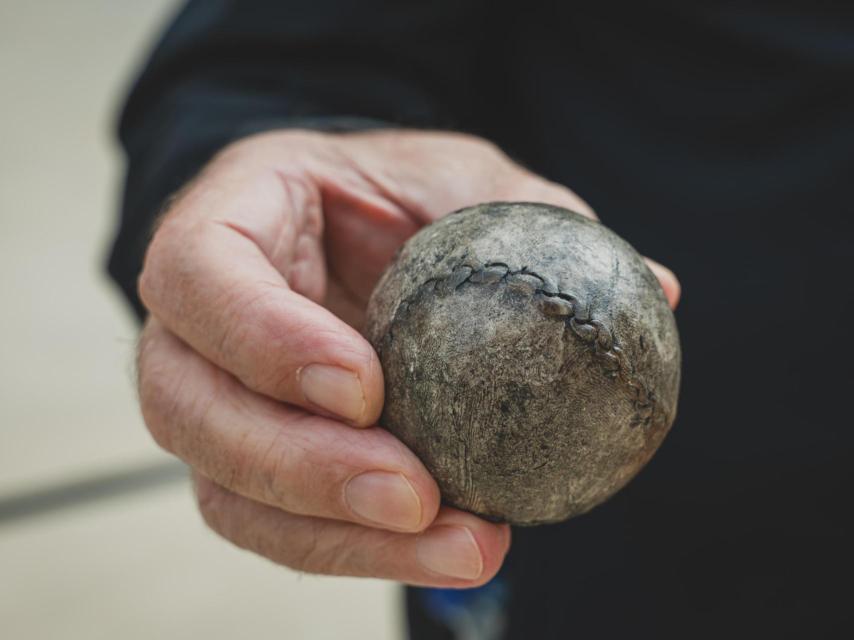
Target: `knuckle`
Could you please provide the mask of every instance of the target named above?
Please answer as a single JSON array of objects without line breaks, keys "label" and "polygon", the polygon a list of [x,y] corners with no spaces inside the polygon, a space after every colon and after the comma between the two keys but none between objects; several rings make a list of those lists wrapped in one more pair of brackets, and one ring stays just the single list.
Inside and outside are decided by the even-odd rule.
[{"label": "knuckle", "polygon": [[172,223],[167,219],[162,222],[159,228],[154,234],[147,248],[142,271],[137,281],[137,291],[141,300],[148,309],[153,311],[157,308],[161,295],[165,288],[164,284],[168,279],[167,273],[170,262],[170,238],[172,234]]},{"label": "knuckle", "polygon": [[288,562],[288,566],[296,570],[311,573],[330,575],[347,575],[352,573],[350,566],[350,556],[354,545],[349,542],[349,536],[344,532],[337,532],[320,520],[312,519],[306,521],[306,525],[301,532],[302,536],[301,544],[295,545],[294,552]]},{"label": "knuckle", "polygon": [[270,487],[276,480],[272,477],[276,474],[274,462],[272,469],[269,460],[279,448],[275,442],[281,437],[277,434],[265,448],[261,446],[251,427],[246,427],[241,435],[230,449],[227,456],[217,464],[213,472],[218,481],[228,490],[237,490],[242,487],[244,491],[248,491],[264,502],[281,507],[285,506],[275,499],[275,493]]},{"label": "knuckle", "polygon": [[[264,321],[254,313],[261,311],[258,299],[247,300],[238,293],[228,297],[223,304],[220,320],[223,327],[216,349],[221,361],[229,363],[232,370],[245,384],[251,388],[256,389],[254,377],[257,373],[258,365],[255,357],[263,354],[263,350],[253,338],[255,333],[259,331],[258,326]],[[245,366],[245,361],[249,361],[253,366]]]},{"label": "knuckle", "polygon": [[209,528],[223,536],[228,537],[225,526],[225,518],[224,514],[225,508],[224,491],[218,487],[211,481],[207,479],[198,479],[196,489],[196,500],[198,509],[204,522]]},{"label": "knuckle", "polygon": [[156,278],[155,274],[159,261],[159,244],[157,244],[157,236],[154,237],[147,250],[143,267],[137,281],[137,292],[140,299],[150,311],[154,302],[155,294],[158,288],[155,283]]},{"label": "knuckle", "polygon": [[302,539],[300,544],[292,546],[292,554],[286,560],[286,564],[293,569],[301,572],[320,573],[324,565],[324,559],[321,554],[320,549],[321,532],[322,526],[320,521],[312,520],[308,520],[302,531]]},{"label": "knuckle", "polygon": [[150,268],[146,264],[137,279],[137,295],[145,307],[150,310],[150,298],[152,285],[151,280]]},{"label": "knuckle", "polygon": [[167,451],[180,455],[179,446],[181,429],[185,427],[193,415],[205,416],[205,406],[193,398],[186,385],[188,371],[185,365],[173,352],[169,342],[174,339],[164,330],[154,331],[146,329],[140,342],[137,360],[137,389],[140,407],[143,419],[156,444]]},{"label": "knuckle", "polygon": [[279,290],[274,284],[250,299],[237,295],[225,306],[224,329],[218,348],[222,360],[231,363],[234,372],[246,386],[256,391],[276,394],[294,372],[281,369],[281,362],[287,341],[297,329],[278,295]]},{"label": "knuckle", "polygon": [[267,503],[291,512],[317,516],[343,512],[343,490],[339,481],[330,478],[328,467],[328,451],[321,454],[313,453],[311,445],[283,431],[272,437],[265,447],[256,447],[253,452],[247,452],[243,457],[245,468],[251,473],[253,485]]},{"label": "knuckle", "polygon": [[148,339],[141,343],[138,361],[138,389],[139,401],[143,419],[154,440],[159,446],[167,451],[171,450],[170,430],[167,425],[167,418],[168,414],[166,407],[169,403],[170,394],[173,392],[167,376],[160,374],[159,367],[155,366],[151,352],[156,348],[156,340]]},{"label": "knuckle", "polygon": [[263,495],[272,503],[282,508],[288,508],[293,499],[295,491],[291,479],[292,449],[284,442],[285,436],[282,431],[275,435],[262,453],[244,456],[253,472],[257,474]]}]

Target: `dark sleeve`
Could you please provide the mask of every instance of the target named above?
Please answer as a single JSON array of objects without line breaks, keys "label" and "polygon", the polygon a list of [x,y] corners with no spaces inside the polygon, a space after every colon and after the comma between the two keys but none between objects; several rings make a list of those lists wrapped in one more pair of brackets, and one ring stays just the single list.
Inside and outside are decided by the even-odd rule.
[{"label": "dark sleeve", "polygon": [[481,0],[422,2],[418,0],[297,0],[278,2],[255,0],[196,0],[187,4],[165,33],[131,91],[120,118],[119,135],[128,162],[119,225],[109,260],[109,271],[141,318],[145,313],[136,293],[136,281],[155,218],[167,197],[183,186],[219,148],[240,137],[269,128],[292,127],[346,130],[386,126],[457,128],[467,117],[483,29]]}]

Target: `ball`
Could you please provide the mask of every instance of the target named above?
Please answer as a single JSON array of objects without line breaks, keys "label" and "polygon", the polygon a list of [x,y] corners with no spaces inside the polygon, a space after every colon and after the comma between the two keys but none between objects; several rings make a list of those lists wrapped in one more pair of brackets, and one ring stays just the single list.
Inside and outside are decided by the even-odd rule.
[{"label": "ball", "polygon": [[496,521],[525,525],[557,522],[585,512],[619,491],[648,462],[671,427],[676,414],[680,379],[681,353],[676,324],[660,284],[640,256],[628,243],[598,222],[563,208],[535,203],[488,203],[460,210],[420,230],[405,243],[379,281],[369,301],[365,333],[379,355],[385,378],[385,404],[380,423],[413,450],[438,482],[444,503]]}]

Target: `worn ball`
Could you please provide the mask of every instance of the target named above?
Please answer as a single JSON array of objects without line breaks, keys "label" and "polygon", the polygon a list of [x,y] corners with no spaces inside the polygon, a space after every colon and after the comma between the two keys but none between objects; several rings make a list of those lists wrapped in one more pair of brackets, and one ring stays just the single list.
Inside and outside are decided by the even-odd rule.
[{"label": "worn ball", "polygon": [[530,203],[489,203],[458,211],[421,230],[406,243],[381,278],[369,301],[365,333],[380,356],[385,378],[385,404],[380,423],[415,452],[438,482],[445,503],[497,521],[528,525],[560,521],[588,511],[621,489],[650,459],[672,425],[676,413],[682,355],[675,320],[659,283],[632,246],[601,224],[559,207]]}]

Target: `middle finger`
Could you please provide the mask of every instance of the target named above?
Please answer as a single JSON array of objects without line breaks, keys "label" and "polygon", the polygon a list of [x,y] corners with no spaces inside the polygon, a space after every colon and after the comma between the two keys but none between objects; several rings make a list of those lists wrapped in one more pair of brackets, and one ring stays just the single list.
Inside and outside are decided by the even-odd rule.
[{"label": "middle finger", "polygon": [[140,346],[139,381],[141,404],[145,421],[157,442],[208,477],[231,491],[293,513],[344,520],[400,531],[422,531],[436,516],[440,499],[437,485],[417,457],[390,433],[376,427],[358,430],[336,421],[308,413],[253,392],[187,346],[155,320],[148,321]]}]

